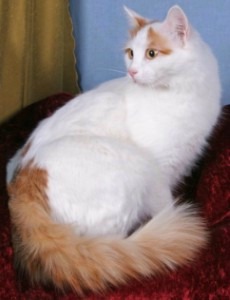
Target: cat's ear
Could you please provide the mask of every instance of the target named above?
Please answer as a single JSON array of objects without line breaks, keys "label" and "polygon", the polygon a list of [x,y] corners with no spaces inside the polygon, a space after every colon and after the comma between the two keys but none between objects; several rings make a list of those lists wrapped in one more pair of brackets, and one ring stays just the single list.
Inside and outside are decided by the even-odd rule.
[{"label": "cat's ear", "polygon": [[130,9],[125,6],[124,5],[124,9],[128,18],[130,24],[132,28],[138,29],[143,27],[149,23],[149,20],[143,17],[134,11]]},{"label": "cat's ear", "polygon": [[175,5],[169,9],[165,22],[167,24],[170,31],[174,38],[175,39],[176,39],[183,44],[185,44],[189,36],[190,27],[189,22],[187,17],[183,11],[179,6]]}]

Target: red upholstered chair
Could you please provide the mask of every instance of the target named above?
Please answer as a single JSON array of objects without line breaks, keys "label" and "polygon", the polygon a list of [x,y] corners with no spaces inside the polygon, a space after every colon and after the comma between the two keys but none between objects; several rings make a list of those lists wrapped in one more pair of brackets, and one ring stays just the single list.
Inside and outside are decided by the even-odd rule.
[{"label": "red upholstered chair", "polygon": [[[88,294],[85,299],[132,299],[181,300],[230,299],[230,171],[230,105],[224,107],[220,120],[210,140],[210,145],[191,176],[185,182],[180,191],[186,198],[195,199],[207,220],[211,235],[209,246],[201,254],[196,261],[189,266],[181,268],[174,272],[148,279],[143,278],[139,281],[132,281],[125,286],[113,289],[103,295],[96,295]],[[0,300],[21,299],[32,300],[53,299],[66,300],[79,299],[72,293],[62,294],[51,288],[31,287],[25,279],[17,276],[13,266],[13,251],[11,243],[11,234],[9,214],[7,204],[8,200],[5,183],[5,170],[6,162],[23,142],[38,122],[43,118],[50,115],[56,109],[71,99],[71,95],[62,93],[48,98],[26,108],[6,123],[0,127],[0,296]]]}]

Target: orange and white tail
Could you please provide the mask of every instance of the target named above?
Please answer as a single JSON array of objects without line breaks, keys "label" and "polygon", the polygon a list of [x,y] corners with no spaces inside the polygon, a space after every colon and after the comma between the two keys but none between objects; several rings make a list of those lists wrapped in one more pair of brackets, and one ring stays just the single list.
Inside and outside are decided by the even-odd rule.
[{"label": "orange and white tail", "polygon": [[[41,174],[34,174],[30,172],[30,182],[22,182],[27,176],[20,175],[9,187],[10,200],[9,205],[13,230],[13,241],[16,265],[28,274],[32,282],[39,283],[52,283],[60,289],[71,288],[79,294],[86,290],[100,291],[111,285],[116,286],[124,283],[129,279],[152,275],[156,273],[172,269],[193,259],[197,253],[207,242],[207,234],[204,222],[189,205],[185,204],[167,208],[155,217],[139,230],[125,239],[100,237],[92,238],[76,235],[71,226],[56,223],[51,219],[44,192],[39,187],[38,178],[42,178]],[[36,177],[36,185],[32,186],[34,181]],[[40,182],[41,187],[44,182]]]}]

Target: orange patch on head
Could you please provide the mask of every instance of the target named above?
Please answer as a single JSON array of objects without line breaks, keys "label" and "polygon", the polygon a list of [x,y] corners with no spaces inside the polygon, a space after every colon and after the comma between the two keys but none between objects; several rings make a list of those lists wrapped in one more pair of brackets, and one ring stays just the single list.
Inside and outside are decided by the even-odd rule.
[{"label": "orange patch on head", "polygon": [[165,55],[170,55],[168,54],[172,53],[172,49],[170,49],[169,42],[168,44],[167,39],[160,35],[159,33],[155,32],[153,28],[149,28],[148,33],[148,40],[149,42],[148,47],[149,49],[153,49],[157,50],[161,53]]},{"label": "orange patch on head", "polygon": [[130,33],[131,37],[135,37],[139,31],[149,24],[149,22],[145,19],[139,18],[141,17],[136,17],[135,19],[137,24],[134,28],[130,30]]}]

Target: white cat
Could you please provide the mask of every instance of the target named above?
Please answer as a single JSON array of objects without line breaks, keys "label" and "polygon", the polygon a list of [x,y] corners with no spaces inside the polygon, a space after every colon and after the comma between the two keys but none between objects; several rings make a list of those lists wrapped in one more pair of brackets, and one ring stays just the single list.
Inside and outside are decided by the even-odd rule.
[{"label": "white cat", "polygon": [[[189,23],[185,14],[177,5],[169,10],[166,19],[162,22],[152,22],[126,8],[132,27],[129,40],[125,48],[125,57],[128,73],[126,77],[106,83],[75,98],[47,119],[43,120],[34,131],[25,145],[8,164],[7,182],[10,198],[9,205],[13,229],[13,242],[17,267],[27,272],[33,282],[51,282],[59,288],[70,287],[78,293],[85,289],[100,290],[110,284],[115,285],[125,282],[129,277],[145,276],[186,263],[206,244],[207,234],[203,220],[198,216],[193,208],[189,204],[176,205],[172,195],[173,188],[187,174],[202,151],[220,112],[220,85],[216,60],[208,47]],[[152,218],[149,222],[131,235],[128,234],[147,218]]]}]

